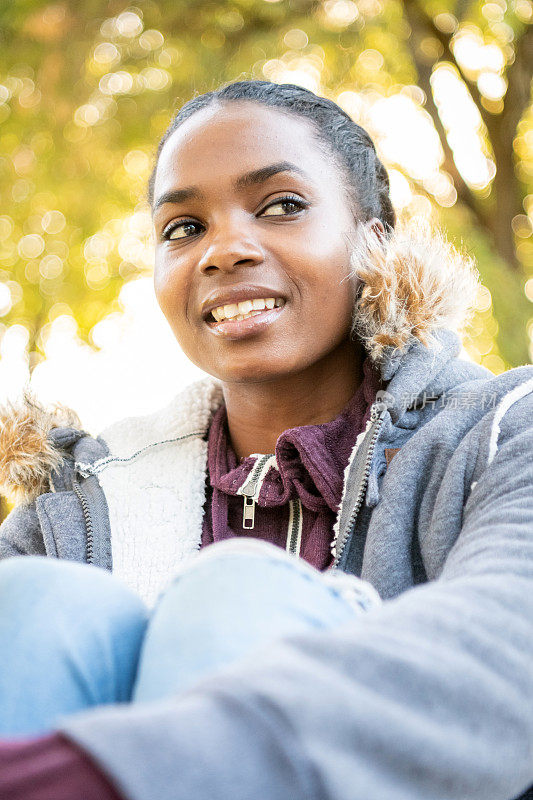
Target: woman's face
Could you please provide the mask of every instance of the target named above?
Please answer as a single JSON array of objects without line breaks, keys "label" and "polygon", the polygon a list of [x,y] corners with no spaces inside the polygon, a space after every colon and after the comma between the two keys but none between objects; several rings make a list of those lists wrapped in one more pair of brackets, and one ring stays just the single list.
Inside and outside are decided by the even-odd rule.
[{"label": "woman's face", "polygon": [[266,381],[297,373],[332,355],[349,337],[354,297],[354,283],[348,278],[350,250],[349,234],[353,234],[353,215],[342,190],[341,177],[332,160],[320,151],[307,121],[251,102],[235,102],[198,111],[167,140],[160,155],[154,185],[154,222],[156,254],[154,281],[157,300],[185,354],[200,368],[226,383]]}]

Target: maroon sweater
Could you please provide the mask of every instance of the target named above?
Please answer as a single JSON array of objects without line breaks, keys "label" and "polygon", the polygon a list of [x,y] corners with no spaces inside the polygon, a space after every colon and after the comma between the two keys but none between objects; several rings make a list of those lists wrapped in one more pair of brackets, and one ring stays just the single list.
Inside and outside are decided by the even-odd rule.
[{"label": "maroon sweater", "polygon": [[76,746],[60,734],[54,733],[31,739],[22,739],[11,741],[0,741],[0,799],[5,800],[125,800],[116,791],[92,761]]},{"label": "maroon sweater", "polygon": [[323,424],[303,426],[286,430],[277,440],[275,452],[277,468],[272,466],[267,473],[258,496],[253,530],[243,529],[243,497],[236,492],[245,482],[256,461],[256,456],[249,456],[239,461],[231,445],[225,405],[217,411],[210,427],[208,441],[208,474],[203,523],[202,546],[238,535],[252,536],[285,548],[289,521],[289,501],[299,499],[302,505],[303,527],[300,557],[322,571],[332,564],[331,544],[335,519],[342,495],[344,471],[357,436],[365,427],[377,391],[380,387],[380,379],[367,357],[363,363],[363,380],[348,404],[334,420]]},{"label": "maroon sweater", "polygon": [[[379,377],[367,358],[363,364],[363,381],[345,408],[333,421],[319,425],[302,426],[285,431],[278,439],[275,452],[277,467],[267,473],[259,495],[253,531],[242,529],[243,498],[236,493],[257,460],[252,455],[239,462],[230,443],[225,406],[219,408],[210,426],[208,442],[208,476],[202,538],[202,546],[240,534],[251,535],[285,548],[286,542],[290,500],[300,500],[303,511],[301,557],[322,571],[331,565],[332,557],[330,548],[336,514],[342,496],[344,471],[357,436],[365,427],[376,392],[380,387]],[[6,800],[124,800],[83,752],[58,733],[25,741],[0,743],[0,798]]]}]

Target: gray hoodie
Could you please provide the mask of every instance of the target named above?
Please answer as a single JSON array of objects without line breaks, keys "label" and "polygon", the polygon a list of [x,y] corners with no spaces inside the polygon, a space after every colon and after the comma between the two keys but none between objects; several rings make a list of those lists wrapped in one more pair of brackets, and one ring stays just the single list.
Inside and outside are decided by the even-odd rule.
[{"label": "gray hoodie", "polygon": [[[385,601],[344,628],[288,637],[266,651],[259,663],[232,666],[179,697],[148,705],[101,707],[63,720],[61,732],[85,749],[130,800],[374,800],[512,800],[533,784],[533,366],[522,366],[497,376],[458,357],[462,343],[455,332],[441,328],[429,347],[414,339],[400,351],[388,349],[380,363],[386,390],[374,402],[371,422],[354,449],[345,475],[344,494],[337,518],[335,548],[337,567],[370,581]],[[163,441],[158,430],[149,442],[140,435],[138,450],[120,451],[114,431],[95,440],[72,427],[54,427],[53,438],[64,454],[47,491],[17,507],[0,528],[0,555],[36,552],[112,567],[113,496],[106,508],[105,475],[130,466],[148,456],[194,446],[198,459],[180,478],[186,485],[205,481],[205,432],[219,400],[210,393],[191,418]],[[127,430],[147,428],[143,419]],[[158,428],[158,417],[151,417],[149,427]]]}]

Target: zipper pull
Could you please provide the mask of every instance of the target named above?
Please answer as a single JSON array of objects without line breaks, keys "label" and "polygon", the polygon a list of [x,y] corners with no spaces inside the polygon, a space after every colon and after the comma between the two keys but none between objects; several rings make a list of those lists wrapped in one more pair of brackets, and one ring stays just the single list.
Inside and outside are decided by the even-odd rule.
[{"label": "zipper pull", "polygon": [[243,498],[244,502],[243,513],[243,520],[242,525],[243,529],[250,530],[254,529],[255,511],[255,502],[252,497],[247,497],[246,494]]},{"label": "zipper pull", "polygon": [[377,401],[372,404],[371,408],[370,419],[371,423],[375,423],[378,419],[382,417],[387,409],[387,407],[385,403]]},{"label": "zipper pull", "polygon": [[84,478],[86,478],[92,475],[96,475],[97,472],[92,464],[79,462],[75,462],[74,465],[75,470],[78,474]]},{"label": "zipper pull", "polygon": [[244,483],[236,492],[243,496],[244,503],[243,508],[243,518],[242,527],[246,530],[253,530],[255,518],[255,508],[264,479],[271,465],[275,466],[275,458],[274,454],[269,454],[265,455],[259,455],[255,464]]}]

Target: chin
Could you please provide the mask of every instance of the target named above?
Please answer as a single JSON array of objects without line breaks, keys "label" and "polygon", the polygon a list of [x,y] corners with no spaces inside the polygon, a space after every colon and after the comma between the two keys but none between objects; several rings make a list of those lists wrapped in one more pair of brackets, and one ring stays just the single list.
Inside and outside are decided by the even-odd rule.
[{"label": "chin", "polygon": [[231,384],[254,384],[274,379],[280,376],[270,370],[265,370],[265,364],[258,365],[254,368],[249,368],[243,369],[242,366],[233,369],[221,370],[217,370],[217,374],[210,373],[215,377],[224,383]]},{"label": "chin", "polygon": [[209,370],[210,374],[225,383],[244,384],[257,384],[265,382],[282,380],[301,370],[301,366],[289,364],[285,358],[278,364],[265,354],[262,358],[246,361],[240,360],[232,364],[218,365],[214,370]]}]

